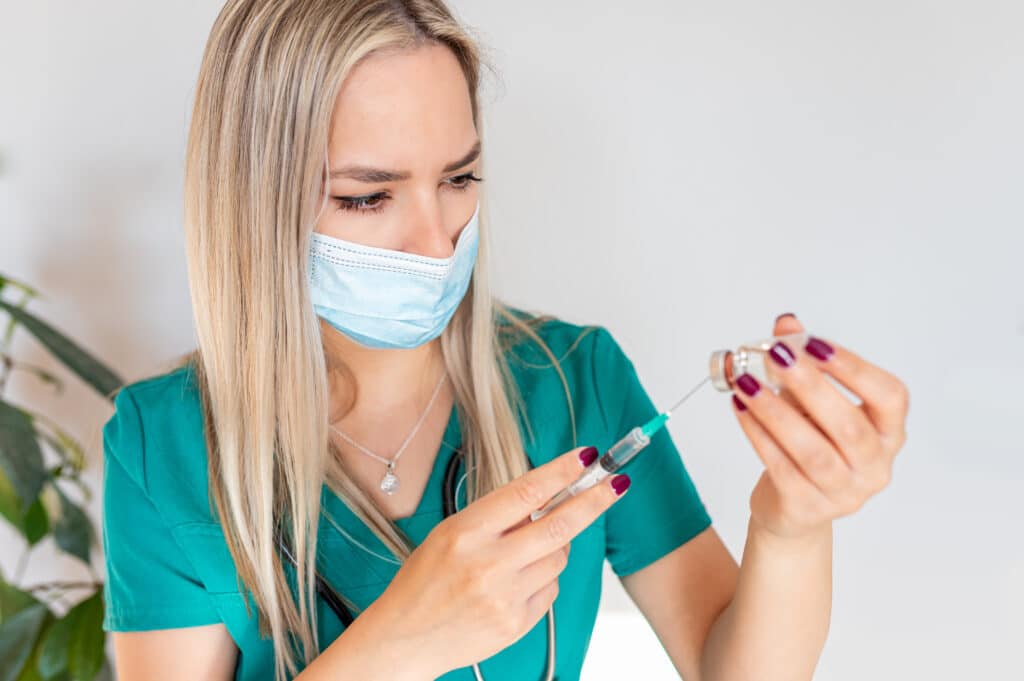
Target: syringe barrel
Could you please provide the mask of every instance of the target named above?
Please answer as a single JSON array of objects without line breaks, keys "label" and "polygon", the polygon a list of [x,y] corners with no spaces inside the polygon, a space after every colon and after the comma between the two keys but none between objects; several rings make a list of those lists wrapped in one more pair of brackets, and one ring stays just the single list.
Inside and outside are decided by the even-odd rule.
[{"label": "syringe barrel", "polygon": [[531,513],[531,520],[534,521],[545,515],[565,501],[593,486],[610,474],[600,465],[598,460],[587,467],[578,479],[566,487],[557,494],[543,507]]},{"label": "syringe barrel", "polygon": [[606,451],[600,458],[587,467],[578,479],[562,490],[543,507],[531,513],[531,521],[535,521],[548,513],[560,504],[595,485],[623,466],[649,443],[650,439],[643,434],[642,429],[638,426],[633,429],[623,438]]},{"label": "syringe barrel", "polygon": [[613,473],[624,465],[649,444],[650,438],[644,435],[641,426],[636,426],[628,434],[613,445],[597,462],[609,473]]}]

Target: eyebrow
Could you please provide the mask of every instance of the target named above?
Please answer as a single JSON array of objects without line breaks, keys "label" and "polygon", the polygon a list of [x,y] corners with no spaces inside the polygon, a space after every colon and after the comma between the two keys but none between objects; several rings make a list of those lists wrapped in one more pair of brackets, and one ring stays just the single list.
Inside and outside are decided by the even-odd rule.
[{"label": "eyebrow", "polygon": [[[376,168],[360,165],[348,165],[331,171],[330,178],[346,177],[367,183],[378,183],[399,181],[409,179],[412,174],[408,171],[399,171]],[[467,153],[459,159],[445,166],[442,172],[450,172],[458,169],[472,162],[480,155],[481,143],[479,138]]]}]

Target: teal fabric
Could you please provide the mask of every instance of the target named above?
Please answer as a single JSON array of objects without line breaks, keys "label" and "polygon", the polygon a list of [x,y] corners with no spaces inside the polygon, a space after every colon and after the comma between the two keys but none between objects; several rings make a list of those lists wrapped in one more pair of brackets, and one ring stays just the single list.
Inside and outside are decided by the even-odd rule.
[{"label": "teal fabric", "polygon": [[[222,531],[210,506],[201,414],[192,371],[186,367],[127,385],[115,396],[116,411],[103,427],[105,459],[102,535],[108,576],[104,630],[133,631],[224,623],[241,651],[235,677],[239,681],[273,680],[273,653],[270,639],[260,639],[255,618],[247,616],[244,596]],[[643,568],[691,539],[712,523],[668,431],[662,429],[643,452],[621,469],[632,477],[631,490],[572,541],[569,562],[559,579],[560,591],[554,605],[557,640],[557,679],[577,681],[598,611],[603,561],[608,560],[614,573],[622,577]],[[538,330],[560,360],[573,399],[579,445],[594,445],[602,451],[634,426],[657,414],[630,361],[612,335],[603,326],[582,335],[586,328],[555,319]],[[520,343],[508,355],[512,371],[526,403],[533,439],[524,431],[525,451],[535,467],[574,447],[564,387],[549,360],[533,343]],[[364,610],[391,581],[398,567],[355,546],[329,522],[321,520],[319,546],[323,577]],[[546,620],[542,618],[528,634],[479,665],[487,681],[542,679],[546,652]],[[417,545],[442,518],[442,481],[445,467],[460,442],[460,425],[454,407],[428,483],[415,513],[396,522]],[[322,499],[326,512],[357,540],[379,554],[389,555],[383,545],[325,485]],[[320,598],[318,606],[320,640],[323,648],[343,632],[341,622]],[[443,681],[473,681],[469,667],[443,674]],[[458,495],[458,508],[466,505],[465,484]]]}]

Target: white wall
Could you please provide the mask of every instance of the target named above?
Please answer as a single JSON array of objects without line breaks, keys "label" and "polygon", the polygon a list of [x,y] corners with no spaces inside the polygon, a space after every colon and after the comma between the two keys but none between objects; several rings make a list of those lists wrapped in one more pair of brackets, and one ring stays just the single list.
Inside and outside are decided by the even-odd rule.
[{"label": "white wall", "polygon": [[[794,310],[810,330],[836,340],[904,379],[912,393],[909,435],[891,486],[856,515],[837,522],[833,621],[818,680],[1008,678],[1021,669],[1010,648],[1024,637],[1024,548],[1019,527],[1024,460],[1018,425],[1024,410],[1024,277],[1020,263],[1024,248],[1024,5],[1010,0],[813,2],[460,2],[454,6],[491,48],[504,82],[488,94],[485,133],[499,292],[516,304],[610,327],[631,355],[655,402],[666,404],[701,377],[709,350],[769,334],[775,314]],[[0,155],[0,270],[32,282],[48,296],[34,307],[130,376],[193,345],[181,230],[181,159],[198,60],[219,3],[7,2],[0,23]],[[749,495],[761,464],[730,413],[727,396],[705,389],[673,420],[672,431],[723,538],[738,559],[742,551]],[[610,570],[603,608],[584,679],[614,678],[648,664],[647,679],[671,678],[663,656],[633,610]],[[95,447],[109,408],[74,382],[60,401],[27,379],[15,379],[9,396],[53,413]],[[81,568],[44,546],[28,565],[29,581],[82,577]],[[0,568],[10,576],[21,550],[16,538],[0,524]],[[16,355],[49,366],[53,363],[29,339],[18,340]],[[623,629],[642,640],[615,648],[604,644]],[[96,448],[88,480],[98,490],[100,459]],[[98,494],[88,506],[99,519]]]}]

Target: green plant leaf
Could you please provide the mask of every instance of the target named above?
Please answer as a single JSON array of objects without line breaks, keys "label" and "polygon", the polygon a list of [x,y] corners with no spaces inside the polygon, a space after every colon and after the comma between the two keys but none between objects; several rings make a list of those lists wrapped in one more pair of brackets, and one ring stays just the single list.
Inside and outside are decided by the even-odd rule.
[{"label": "green plant leaf", "polygon": [[40,499],[38,497],[29,508],[28,512],[24,515],[24,528],[23,533],[29,546],[33,546],[46,536],[49,530],[49,519]]},{"label": "green plant leaf", "polygon": [[87,351],[48,323],[19,307],[0,299],[0,309],[4,310],[18,323],[28,331],[55,356],[84,381],[109,400],[115,390],[123,384],[121,378]]},{"label": "green plant leaf", "polygon": [[23,513],[20,508],[20,500],[7,479],[2,470],[0,470],[0,514],[14,527],[21,533],[30,547],[39,542],[49,531],[49,518],[45,507],[42,502],[42,492],[30,506],[28,510]]},{"label": "green plant leaf", "polygon": [[[94,681],[114,681],[114,675],[108,658],[104,655],[102,666]],[[56,681],[62,681],[64,680],[57,679]]]},{"label": "green plant leaf", "polygon": [[62,678],[95,680],[106,663],[104,648],[105,634],[102,630],[103,604],[102,591],[98,591],[90,597],[77,604],[41,636],[42,642],[36,665],[39,676],[43,681],[55,681]]},{"label": "green plant leaf", "polygon": [[74,623],[72,615],[74,608],[64,617],[57,620],[41,638],[43,642],[36,662],[36,666],[39,676],[44,679],[52,679],[67,670],[68,656],[68,649]]},{"label": "green plant leaf", "polygon": [[56,484],[52,486],[57,490],[61,503],[61,513],[54,528],[54,535],[57,545],[64,551],[77,557],[87,564],[91,563],[89,556],[92,537],[92,524],[80,507],[72,502]]},{"label": "green plant leaf", "polygon": [[18,613],[34,605],[41,605],[41,602],[28,592],[23,591],[1,579],[0,580],[0,627],[5,622]]},{"label": "green plant leaf", "polygon": [[48,680],[54,678],[67,671],[69,650],[71,638],[81,616],[81,603],[68,611],[63,618],[57,620],[41,638],[42,644],[36,665],[40,678]]},{"label": "green plant leaf", "polygon": [[25,283],[21,281],[5,275],[0,275],[0,284],[5,286],[9,284],[19,289],[29,296],[31,297],[35,297],[39,295],[37,290]]},{"label": "green plant leaf", "polygon": [[[48,635],[48,631],[53,627],[58,620],[52,613],[48,611],[27,659],[23,665],[21,671],[16,678],[16,681],[44,681],[38,670],[38,661],[41,651],[42,643]],[[51,681],[57,681],[60,676],[54,676]]]},{"label": "green plant leaf", "polygon": [[0,514],[13,526],[24,535],[24,521],[20,498],[10,483],[1,466],[0,468]]},{"label": "green plant leaf", "polygon": [[54,386],[55,392],[59,394],[63,392],[63,382],[54,374],[40,367],[33,365],[19,362],[14,364],[14,369],[35,375],[41,382]]},{"label": "green plant leaf", "polygon": [[22,610],[0,624],[0,681],[15,681],[22,669],[33,648],[40,630],[48,615],[52,616],[49,610],[44,604],[36,603]]},{"label": "green plant leaf", "polygon": [[0,466],[20,499],[20,511],[27,511],[28,507],[38,496],[46,476],[42,453],[31,418],[22,410],[0,399]]},{"label": "green plant leaf", "polygon": [[83,470],[86,463],[84,451],[79,443],[65,431],[42,414],[30,414],[36,426],[36,432],[39,437],[50,445],[57,454],[77,471]]},{"label": "green plant leaf", "polygon": [[102,591],[97,591],[92,596],[75,606],[69,614],[75,611],[75,620],[68,643],[67,654],[67,667],[72,681],[93,681],[103,665],[105,657],[104,643],[106,634],[102,627],[104,608]]}]

